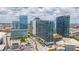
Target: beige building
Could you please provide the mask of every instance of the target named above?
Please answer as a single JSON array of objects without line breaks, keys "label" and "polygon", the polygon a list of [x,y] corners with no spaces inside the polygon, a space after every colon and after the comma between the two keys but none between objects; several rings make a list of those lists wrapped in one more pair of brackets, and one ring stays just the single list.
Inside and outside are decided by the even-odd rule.
[{"label": "beige building", "polygon": [[17,44],[20,45],[21,44],[20,39],[16,39],[15,41],[15,39],[11,39],[10,41],[11,43],[11,47],[13,44]]},{"label": "beige building", "polygon": [[5,32],[0,32],[0,50],[3,50],[5,48],[3,47],[8,48],[10,46],[9,43],[10,39],[7,37],[7,33]]}]

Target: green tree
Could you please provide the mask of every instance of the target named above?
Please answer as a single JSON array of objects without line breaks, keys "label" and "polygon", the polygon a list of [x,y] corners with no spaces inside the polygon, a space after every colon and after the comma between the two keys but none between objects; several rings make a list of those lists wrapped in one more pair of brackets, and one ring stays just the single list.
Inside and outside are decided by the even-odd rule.
[{"label": "green tree", "polygon": [[64,37],[61,35],[57,34],[53,34],[53,39],[55,47],[55,51],[56,49],[56,42],[62,39]]},{"label": "green tree", "polygon": [[72,34],[71,33],[70,38],[73,38],[79,41],[79,35]]},{"label": "green tree", "polygon": [[77,36],[76,34],[73,38],[79,41],[79,35]]},{"label": "green tree", "polygon": [[56,39],[62,39],[63,37],[63,36],[58,34],[54,34],[53,37]]},{"label": "green tree", "polygon": [[22,42],[20,43],[26,42],[25,38],[27,37],[21,37],[20,41]]}]

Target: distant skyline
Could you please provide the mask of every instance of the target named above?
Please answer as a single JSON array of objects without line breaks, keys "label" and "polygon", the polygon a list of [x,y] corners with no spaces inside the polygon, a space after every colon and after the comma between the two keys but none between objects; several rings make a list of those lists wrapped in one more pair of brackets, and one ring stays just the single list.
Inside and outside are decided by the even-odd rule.
[{"label": "distant skyline", "polygon": [[28,16],[29,21],[34,19],[34,17],[39,17],[43,20],[55,20],[56,18],[57,17],[63,15],[70,15],[71,19],[70,18],[72,24],[73,23],[79,23],[79,8],[77,7],[0,7],[0,23],[11,23],[13,21],[19,20],[18,16],[20,15],[24,15]]}]

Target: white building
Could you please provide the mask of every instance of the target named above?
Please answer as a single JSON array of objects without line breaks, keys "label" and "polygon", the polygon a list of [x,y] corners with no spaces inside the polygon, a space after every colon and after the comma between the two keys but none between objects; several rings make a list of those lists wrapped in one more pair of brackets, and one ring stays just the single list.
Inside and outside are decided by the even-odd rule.
[{"label": "white building", "polygon": [[6,33],[4,32],[0,32],[0,51],[1,51],[7,46],[6,43]]},{"label": "white building", "polygon": [[12,47],[15,43],[16,44],[20,45],[21,44],[20,39],[11,39],[11,45]]}]

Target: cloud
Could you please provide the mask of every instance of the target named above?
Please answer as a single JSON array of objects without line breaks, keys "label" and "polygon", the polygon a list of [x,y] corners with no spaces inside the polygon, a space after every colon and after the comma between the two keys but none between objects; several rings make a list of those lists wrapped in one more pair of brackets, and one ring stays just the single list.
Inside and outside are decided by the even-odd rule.
[{"label": "cloud", "polygon": [[63,15],[70,15],[72,20],[74,19],[77,20],[79,19],[79,8],[77,7],[0,7],[0,22],[2,19],[1,17],[4,17],[6,20],[6,18],[10,19],[14,19],[14,17],[17,21],[17,17],[16,16],[22,15],[26,15],[30,18],[28,19],[31,20],[35,18],[33,17],[41,17],[41,19],[47,20],[45,19],[55,20],[56,17]]}]

